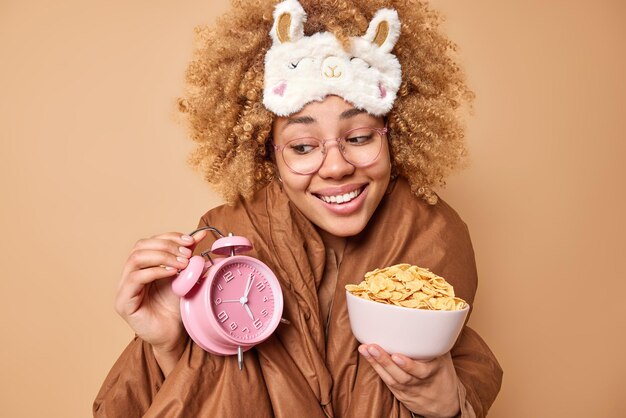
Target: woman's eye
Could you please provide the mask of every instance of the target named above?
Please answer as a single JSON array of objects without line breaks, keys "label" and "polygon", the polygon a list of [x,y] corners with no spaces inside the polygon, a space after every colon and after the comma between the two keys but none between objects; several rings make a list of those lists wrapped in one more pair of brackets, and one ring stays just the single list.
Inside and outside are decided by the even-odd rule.
[{"label": "woman's eye", "polygon": [[289,149],[293,151],[296,154],[302,155],[307,154],[315,150],[318,147],[314,144],[301,143],[299,144],[293,144],[289,146]]},{"label": "woman's eye", "polygon": [[345,142],[350,145],[360,145],[368,143],[372,140],[373,136],[374,135],[370,134],[368,135],[364,135],[354,136],[346,138]]}]

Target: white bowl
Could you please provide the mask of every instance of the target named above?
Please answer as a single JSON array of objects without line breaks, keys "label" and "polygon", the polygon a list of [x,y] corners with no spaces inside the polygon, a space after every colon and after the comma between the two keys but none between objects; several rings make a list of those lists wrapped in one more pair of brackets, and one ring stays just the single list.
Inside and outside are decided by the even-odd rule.
[{"label": "white bowl", "polygon": [[363,299],[346,291],[348,312],[352,331],[357,340],[364,344],[377,344],[390,354],[399,353],[418,360],[429,360],[445,354],[452,348],[462,329],[469,310],[469,306],[457,311],[429,310],[401,307]]}]

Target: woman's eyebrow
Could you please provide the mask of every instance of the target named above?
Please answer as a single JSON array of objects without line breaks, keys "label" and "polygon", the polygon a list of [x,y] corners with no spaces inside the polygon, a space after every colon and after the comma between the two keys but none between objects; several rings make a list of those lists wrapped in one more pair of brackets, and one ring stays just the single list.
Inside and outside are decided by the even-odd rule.
[{"label": "woman's eyebrow", "polygon": [[345,111],[341,113],[339,118],[342,119],[348,119],[353,117],[359,114],[366,113],[366,111],[362,109],[353,108]]},{"label": "woman's eyebrow", "polygon": [[312,124],[316,122],[315,119],[310,116],[301,116],[299,117],[289,118],[284,126],[285,127],[292,124]]},{"label": "woman's eyebrow", "polygon": [[[307,124],[307,125],[316,123],[316,121],[313,117],[309,116],[302,116],[298,117],[288,118],[287,122],[283,126],[281,130],[283,130],[288,126],[294,124]],[[355,116],[366,112],[365,110],[361,109],[352,108],[347,110],[343,112],[339,115],[339,119],[343,120],[351,118]]]}]

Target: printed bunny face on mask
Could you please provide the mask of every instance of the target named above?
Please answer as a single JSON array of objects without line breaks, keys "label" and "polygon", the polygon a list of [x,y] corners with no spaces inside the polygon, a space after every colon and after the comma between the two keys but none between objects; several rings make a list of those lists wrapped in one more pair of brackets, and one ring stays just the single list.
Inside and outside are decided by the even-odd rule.
[{"label": "printed bunny face on mask", "polygon": [[304,37],[303,24],[306,20],[306,13],[297,0],[285,0],[277,5],[274,11],[274,23],[270,34],[274,43],[265,56],[264,106],[278,116],[288,116],[300,110],[310,101],[319,101],[329,95],[336,95],[375,116],[383,116],[391,110],[401,81],[401,65],[391,52],[399,36],[400,24],[396,10],[382,9],[375,14],[364,36],[350,38],[350,49],[346,51],[332,33],[323,32]]}]

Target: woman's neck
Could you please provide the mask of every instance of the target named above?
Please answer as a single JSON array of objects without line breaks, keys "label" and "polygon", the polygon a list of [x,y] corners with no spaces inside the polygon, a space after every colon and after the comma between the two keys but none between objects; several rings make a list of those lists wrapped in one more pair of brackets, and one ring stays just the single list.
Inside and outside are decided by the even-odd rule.
[{"label": "woman's neck", "polygon": [[342,260],[344,250],[346,245],[346,237],[340,237],[333,235],[322,229],[318,228],[319,233],[325,246],[326,247],[332,249],[336,256],[338,260]]}]

